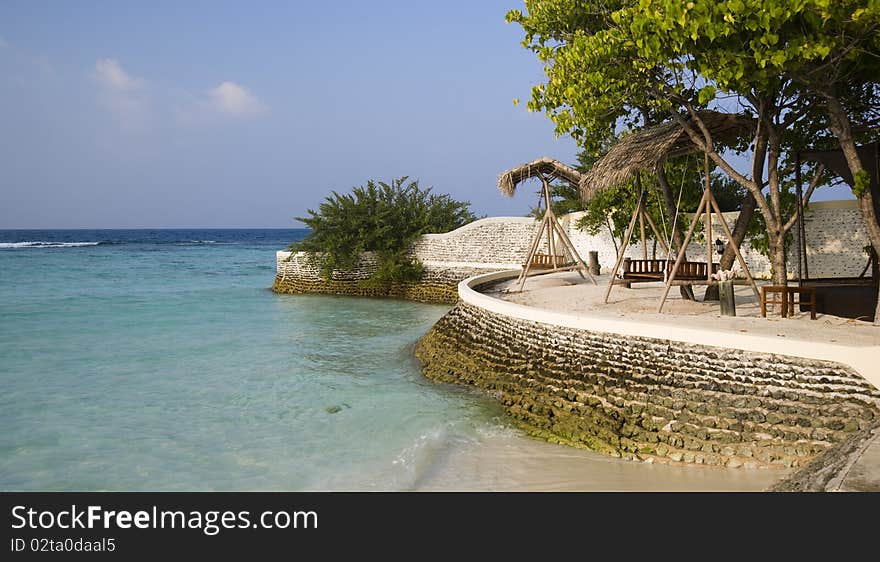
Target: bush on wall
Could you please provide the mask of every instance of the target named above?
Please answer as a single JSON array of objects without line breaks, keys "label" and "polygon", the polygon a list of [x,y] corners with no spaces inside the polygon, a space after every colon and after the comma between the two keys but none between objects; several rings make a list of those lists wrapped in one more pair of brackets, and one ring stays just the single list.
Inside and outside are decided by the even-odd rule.
[{"label": "bush on wall", "polygon": [[420,278],[423,268],[421,263],[408,253],[411,246],[422,234],[449,232],[475,219],[467,201],[458,201],[445,194],[439,195],[431,193],[431,188],[421,189],[417,180],[407,182],[409,177],[405,176],[388,183],[369,180],[365,186],[354,187],[348,195],[334,192],[321,203],[318,210],[308,210],[309,217],[296,217],[312,230],[304,240],[290,245],[292,251],[309,252],[322,273],[328,280],[334,270],[349,270],[355,267],[362,252],[373,252],[376,256],[378,268],[371,278],[373,282],[414,281]]}]

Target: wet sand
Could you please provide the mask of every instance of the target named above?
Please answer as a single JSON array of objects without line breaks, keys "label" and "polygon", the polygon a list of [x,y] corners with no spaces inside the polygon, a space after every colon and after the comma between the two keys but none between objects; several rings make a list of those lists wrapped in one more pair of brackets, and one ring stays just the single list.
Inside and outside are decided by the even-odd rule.
[{"label": "wet sand", "polygon": [[512,430],[498,435],[487,436],[479,443],[472,443],[449,450],[432,464],[431,468],[415,483],[415,489],[421,491],[762,491],[787,475],[791,471],[779,469],[734,469],[674,463],[662,464],[624,460],[581,449],[541,441]]}]

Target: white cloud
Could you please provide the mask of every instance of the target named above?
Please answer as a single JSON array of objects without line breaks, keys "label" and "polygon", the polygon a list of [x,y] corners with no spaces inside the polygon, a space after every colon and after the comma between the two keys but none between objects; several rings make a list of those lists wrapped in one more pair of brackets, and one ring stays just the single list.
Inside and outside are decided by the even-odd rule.
[{"label": "white cloud", "polygon": [[246,88],[230,81],[225,81],[216,87],[208,91],[211,107],[216,111],[223,113],[234,115],[244,115],[260,113],[266,109],[264,104]]},{"label": "white cloud", "polygon": [[144,85],[143,80],[131,76],[122,67],[117,60],[110,58],[96,60],[93,78],[101,88],[99,103],[114,115],[122,128],[129,130],[145,130],[149,123],[149,100],[143,91]]},{"label": "white cloud", "polygon": [[[121,128],[129,130],[147,130],[154,120],[153,117],[160,117],[170,110],[180,124],[191,125],[207,124],[216,120],[218,115],[241,117],[259,114],[267,110],[267,106],[246,87],[231,81],[224,81],[215,87],[197,94],[190,94],[180,91],[151,87],[142,79],[131,74],[115,58],[103,58],[96,61],[91,76],[98,87],[98,100],[100,105],[115,117]],[[167,107],[168,101],[178,99],[178,107]],[[152,108],[154,100],[159,106]],[[159,114],[154,114],[153,109],[157,109]]]},{"label": "white cloud", "polygon": [[122,93],[134,91],[141,88],[142,84],[141,80],[131,77],[119,64],[117,60],[110,58],[96,60],[95,69],[95,78],[103,86],[109,90]]}]

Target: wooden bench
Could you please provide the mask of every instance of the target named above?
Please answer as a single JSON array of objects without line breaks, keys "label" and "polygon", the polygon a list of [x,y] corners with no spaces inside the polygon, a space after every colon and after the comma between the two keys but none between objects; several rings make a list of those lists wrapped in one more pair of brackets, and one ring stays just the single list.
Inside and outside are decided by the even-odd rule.
[{"label": "wooden bench", "polygon": [[[637,259],[624,259],[623,266],[622,278],[629,283],[637,282],[664,281],[666,272],[671,271],[675,261],[662,259],[651,259],[647,260]],[[703,262],[697,262],[685,261],[680,264],[676,274],[676,281],[682,281],[707,280],[708,263]],[[718,264],[713,262],[712,267],[713,274],[718,271]]]},{"label": "wooden bench", "polygon": [[654,259],[644,260],[640,260],[624,259],[622,277],[628,280],[633,280],[634,282],[643,281],[662,281],[664,278],[664,273],[669,262],[666,260],[658,260]]},{"label": "wooden bench", "polygon": [[565,257],[560,255],[554,255],[537,253],[533,255],[531,268],[536,269],[549,269],[554,267],[554,261],[555,263],[555,267],[559,268],[565,266]]},{"label": "wooden bench", "polygon": [[[761,313],[762,317],[766,317],[767,313],[767,305],[781,305],[781,316],[785,319],[789,314],[794,315],[794,305],[805,306],[809,308],[811,319],[816,320],[816,292],[814,287],[774,285],[763,285],[761,293]],[[770,300],[767,296],[777,296],[779,300],[774,299]],[[808,300],[804,300],[804,294],[808,295]],[[795,295],[799,295],[796,302]]]},{"label": "wooden bench", "polygon": [[[675,277],[677,281],[685,281],[689,280],[700,281],[705,281],[708,277],[708,264],[705,262],[692,262],[686,261],[681,263]],[[712,262],[712,273],[717,273],[719,264]]]}]

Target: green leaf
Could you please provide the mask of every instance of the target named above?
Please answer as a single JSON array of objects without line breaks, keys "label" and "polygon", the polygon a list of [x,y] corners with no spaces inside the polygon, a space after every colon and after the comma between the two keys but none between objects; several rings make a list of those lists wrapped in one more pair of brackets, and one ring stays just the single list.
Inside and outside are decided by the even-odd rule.
[{"label": "green leaf", "polygon": [[698,95],[698,100],[701,105],[705,105],[709,102],[715,98],[717,92],[715,87],[711,85],[707,85],[699,90]]}]

